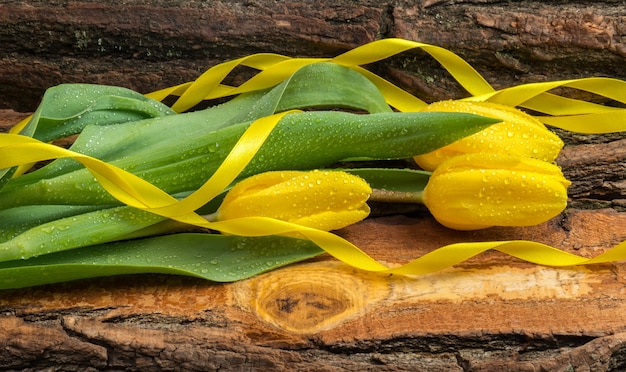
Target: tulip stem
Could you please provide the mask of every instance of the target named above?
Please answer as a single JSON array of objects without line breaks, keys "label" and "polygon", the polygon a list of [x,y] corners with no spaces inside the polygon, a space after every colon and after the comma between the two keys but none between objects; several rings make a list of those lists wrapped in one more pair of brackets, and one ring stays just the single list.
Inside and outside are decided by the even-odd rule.
[{"label": "tulip stem", "polygon": [[369,201],[381,202],[396,203],[416,203],[423,204],[423,191],[412,192],[402,191],[398,191],[383,189],[372,189],[372,192],[370,196]]},{"label": "tulip stem", "polygon": [[202,215],[203,218],[210,222],[216,222],[217,220],[217,212],[215,212],[210,214],[204,215]]}]

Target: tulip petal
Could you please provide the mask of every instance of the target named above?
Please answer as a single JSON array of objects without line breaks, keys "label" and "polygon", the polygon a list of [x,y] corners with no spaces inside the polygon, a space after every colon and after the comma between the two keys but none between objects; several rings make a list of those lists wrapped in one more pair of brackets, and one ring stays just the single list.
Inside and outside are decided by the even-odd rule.
[{"label": "tulip petal", "polygon": [[367,182],[357,176],[338,171],[317,171],[285,171],[269,172],[250,177],[234,186],[225,198],[218,212],[217,220],[225,220],[243,217],[259,216],[270,217],[328,231],[344,227],[364,219],[369,213],[369,207],[365,204],[371,193],[371,189]]},{"label": "tulip petal", "polygon": [[433,173],[424,193],[424,202],[435,218],[442,224],[448,227],[461,230],[471,230],[493,226],[527,226],[539,224],[559,214],[567,205],[567,188],[570,182],[564,178],[559,168],[553,164],[530,158],[519,158],[500,154],[476,153],[455,157],[445,162]]},{"label": "tulip petal", "polygon": [[351,225],[366,218],[370,213],[370,209],[368,205],[364,204],[360,208],[356,209],[340,211],[328,211],[322,212],[291,221],[292,222],[300,225],[312,227],[313,226],[318,229],[326,231],[335,230]]},{"label": "tulip petal", "polygon": [[453,157],[467,153],[484,152],[502,153],[522,157],[530,157],[550,162],[555,160],[564,144],[560,138],[549,130],[537,119],[513,107],[486,102],[458,101],[439,101],[426,107],[421,111],[436,112],[456,112],[471,113],[491,118],[502,119],[501,123],[495,124],[481,131],[432,152],[414,157],[416,161],[423,169],[432,171],[444,161]]}]

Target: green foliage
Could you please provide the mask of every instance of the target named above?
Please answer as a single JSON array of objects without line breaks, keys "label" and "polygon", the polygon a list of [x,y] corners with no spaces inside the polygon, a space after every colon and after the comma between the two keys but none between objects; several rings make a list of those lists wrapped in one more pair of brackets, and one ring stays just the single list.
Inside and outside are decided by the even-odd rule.
[{"label": "green foliage", "polygon": [[[304,67],[274,88],[240,95],[223,104],[193,112],[176,114],[162,104],[123,88],[91,85],[63,85],[49,89],[36,113],[21,133],[46,141],[80,132],[71,150],[103,160],[137,175],[179,199],[196,190],[215,172],[253,121],[276,112],[294,109],[313,110],[285,116],[236,180],[270,170],[302,170],[328,167],[340,161],[394,159],[405,158],[431,151],[484,128],[495,121],[470,114],[448,113],[400,113],[392,111],[377,88],[361,74],[336,64],[320,63]],[[199,234],[175,234],[185,228],[163,217],[122,205],[102,188],[87,169],[73,159],[58,159],[35,171],[10,179],[10,169],[0,173],[5,183],[0,192],[0,263],[0,288],[13,288],[97,276],[147,272],[191,275],[219,281],[237,280],[283,265],[319,254],[321,250],[310,242],[279,237],[246,238]],[[427,174],[404,171],[363,170],[360,175],[375,186],[405,192],[423,189]],[[218,198],[202,208],[202,214],[211,213],[220,205]],[[233,249],[243,245],[256,248]]]}]

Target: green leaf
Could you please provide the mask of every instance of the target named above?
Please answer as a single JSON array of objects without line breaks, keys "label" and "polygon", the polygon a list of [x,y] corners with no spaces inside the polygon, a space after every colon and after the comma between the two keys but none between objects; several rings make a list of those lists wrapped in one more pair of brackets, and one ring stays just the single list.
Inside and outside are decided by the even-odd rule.
[{"label": "green leaf", "polygon": [[125,123],[144,119],[171,115],[176,113],[165,105],[126,88],[112,86],[89,84],[63,84],[48,89],[43,96],[41,104],[27,125],[19,134],[31,136],[45,142],[81,132],[86,125],[107,125]]},{"label": "green leaf", "polygon": [[191,276],[219,282],[228,282],[244,279],[292,263],[304,260],[324,253],[321,249],[308,240],[274,236],[251,238],[205,234],[177,234],[94,246],[41,256],[26,260],[18,260],[0,263],[0,289],[19,288],[89,278],[114,275],[147,273],[168,274]]},{"label": "green leaf", "polygon": [[422,192],[430,179],[431,172],[421,170],[386,168],[348,168],[341,170],[361,177],[367,181],[373,189],[380,189],[399,192]]},{"label": "green leaf", "polygon": [[228,123],[233,124],[250,121],[279,112],[295,109],[306,109],[317,108],[348,109],[373,113],[392,112],[384,97],[375,85],[361,74],[349,68],[331,63],[315,63],[304,67],[298,70],[286,80],[259,98],[255,104],[247,111],[243,111],[237,116],[231,119]]},{"label": "green leaf", "polygon": [[[22,218],[18,218],[20,223],[30,228],[13,237],[9,240],[0,243],[0,261],[5,261],[19,259],[25,259],[35,256],[123,239],[130,234],[134,234],[153,225],[161,223],[167,218],[127,206],[111,208],[96,209],[83,206],[70,209],[61,209],[57,206],[41,206],[37,207],[51,214],[42,213],[42,218],[46,219],[39,224],[32,225],[34,221],[26,215]],[[20,212],[28,212],[26,206],[16,208]],[[60,213],[58,220],[52,217],[55,212]],[[73,210],[78,212],[75,214],[68,214]]]},{"label": "green leaf", "polygon": [[30,206],[21,206],[4,210],[0,210],[0,244],[29,229],[45,223],[102,209],[102,206],[83,206],[61,205],[52,205],[46,206],[32,205]]},{"label": "green leaf", "polygon": [[[175,114],[169,107],[157,101],[148,98],[134,91],[120,87],[90,84],[62,84],[46,90],[39,106],[25,127],[21,130],[19,134],[32,137],[47,142],[79,133],[88,125],[110,125]],[[7,183],[15,171],[15,167],[0,170],[0,189]],[[72,162],[64,159],[61,163]]]},{"label": "green leaf", "polygon": [[[434,112],[358,114],[328,111],[291,114],[284,117],[239,178],[271,170],[301,170],[321,168],[337,162],[352,159],[400,159],[431,151],[485,128],[497,121],[471,114]],[[104,151],[118,152],[122,157],[109,163],[128,170],[172,194],[195,190],[207,180],[221,164],[250,123],[242,123],[222,128],[214,132],[202,131],[202,127],[193,122],[186,123],[188,131],[171,137],[170,116],[149,122],[143,121],[117,126],[89,127],[83,132],[100,141]],[[97,183],[85,168],[50,177],[45,168],[11,180],[0,193],[0,209],[22,204],[109,204],[116,203]],[[109,142],[118,142],[121,137],[127,141],[127,145],[109,146]],[[177,120],[186,114],[171,117]]]}]

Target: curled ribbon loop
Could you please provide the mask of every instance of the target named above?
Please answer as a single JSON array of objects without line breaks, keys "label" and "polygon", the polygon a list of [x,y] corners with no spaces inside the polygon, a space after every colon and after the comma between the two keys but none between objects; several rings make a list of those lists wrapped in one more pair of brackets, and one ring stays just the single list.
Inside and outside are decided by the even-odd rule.
[{"label": "curled ribbon loop", "polygon": [[[514,107],[519,106],[549,115],[537,117],[543,122],[563,129],[584,133],[604,133],[617,132],[626,130],[626,110],[559,96],[548,92],[556,88],[565,87],[584,90],[626,105],[626,82],[617,79],[601,78],[587,78],[540,83],[524,84],[496,91],[475,69],[459,56],[441,47],[403,39],[389,38],[375,41],[353,49],[333,58],[294,58],[273,54],[256,54],[220,64],[208,70],[195,81],[149,94],[147,96],[160,100],[170,95],[181,95],[172,107],[179,112],[191,108],[203,100],[229,96],[267,88],[277,84],[293,73],[299,68],[308,64],[320,62],[332,62],[353,68],[367,77],[380,89],[390,105],[401,111],[416,111],[425,106],[424,102],[377,75],[368,71],[361,66],[381,60],[414,49],[420,49],[428,53],[440,63],[462,87],[471,94],[466,100],[488,101]],[[237,65],[248,66],[261,71],[239,87],[231,87],[220,83]],[[590,121],[595,122],[594,127],[584,124]]]}]

